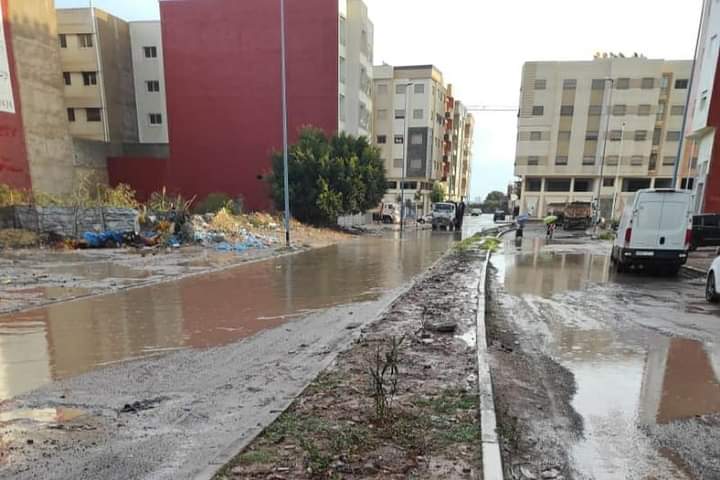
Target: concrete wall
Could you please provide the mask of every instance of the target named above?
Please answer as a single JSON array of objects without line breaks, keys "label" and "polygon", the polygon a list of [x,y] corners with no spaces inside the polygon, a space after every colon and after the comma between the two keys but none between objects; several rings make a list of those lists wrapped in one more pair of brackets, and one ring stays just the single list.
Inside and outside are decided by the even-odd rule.
[{"label": "concrete wall", "polygon": [[[272,207],[267,183],[263,177],[271,171],[271,154],[282,147],[279,3],[265,0],[206,0],[198,2],[160,2],[163,39],[171,156],[167,185],[169,189],[200,198],[217,191],[244,196],[249,209],[268,209]],[[290,142],[294,141],[301,126],[313,125],[333,134],[338,128],[338,5],[337,0],[287,0],[286,5],[288,46],[287,65]]]},{"label": "concrete wall", "polygon": [[[163,54],[161,34],[161,25],[159,21],[150,21],[146,22],[130,22],[130,30],[135,92],[139,138],[140,143],[168,143],[167,114],[163,60]],[[147,58],[143,47],[157,47],[157,58]],[[162,115],[162,125],[150,125],[150,113]],[[159,91],[148,91],[148,81],[159,81]]]},{"label": "concrete wall", "polygon": [[63,99],[63,89],[56,17],[53,0],[10,0],[7,4],[10,27],[10,35],[15,60],[17,85],[22,113],[22,121],[33,190],[62,195],[72,190],[74,178],[72,141],[69,134],[66,110]]}]

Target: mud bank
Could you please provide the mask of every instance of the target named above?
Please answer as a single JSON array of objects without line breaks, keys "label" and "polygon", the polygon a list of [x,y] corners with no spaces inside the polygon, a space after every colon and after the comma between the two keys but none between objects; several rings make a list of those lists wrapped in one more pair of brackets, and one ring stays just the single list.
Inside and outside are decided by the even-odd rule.
[{"label": "mud bank", "polygon": [[[477,283],[485,254],[474,248],[448,254],[405,294],[397,300],[382,318],[363,330],[362,334],[350,349],[340,354],[335,364],[310,385],[281,417],[269,427],[245,450],[226,466],[216,478],[341,478],[481,478],[482,472],[478,410],[475,344],[475,315],[477,304]],[[369,372],[376,369],[378,354],[382,360],[393,351],[397,352],[397,393],[388,397],[388,411],[381,415],[377,409],[376,383]],[[398,349],[393,350],[393,341],[400,342]]]}]

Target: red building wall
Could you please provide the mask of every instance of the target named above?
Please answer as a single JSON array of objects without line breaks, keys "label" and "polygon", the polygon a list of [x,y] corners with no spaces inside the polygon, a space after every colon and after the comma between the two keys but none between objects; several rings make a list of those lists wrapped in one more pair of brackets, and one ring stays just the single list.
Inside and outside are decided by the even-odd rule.
[{"label": "red building wall", "polygon": [[18,81],[15,69],[15,61],[13,51],[11,29],[9,18],[8,0],[0,0],[2,6],[5,37],[4,41],[7,48],[16,114],[0,112],[0,184],[6,184],[19,189],[28,189],[32,187],[27,155],[22,118]]},{"label": "red building wall", "polygon": [[[282,144],[280,36],[279,2],[266,0],[186,0],[160,3],[161,8],[170,147],[170,158],[165,179],[168,189],[201,198],[212,192],[223,192],[244,197],[247,206],[252,209],[271,209],[268,185],[261,177],[270,171],[272,151],[280,151]],[[300,128],[306,125],[317,126],[332,134],[338,128],[338,6],[336,0],[286,0],[288,96],[290,141],[294,141]]]},{"label": "red building wall", "polygon": [[705,189],[703,213],[720,213],[720,57],[715,70],[715,77],[708,115],[708,125],[714,126],[715,132],[715,137],[713,145]]}]

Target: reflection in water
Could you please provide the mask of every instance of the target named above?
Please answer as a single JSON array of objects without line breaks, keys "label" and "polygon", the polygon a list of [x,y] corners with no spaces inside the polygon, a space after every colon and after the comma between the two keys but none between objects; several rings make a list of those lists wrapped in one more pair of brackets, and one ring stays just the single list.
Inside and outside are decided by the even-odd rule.
[{"label": "reflection in water", "polygon": [[376,300],[423,270],[442,254],[455,239],[454,235],[432,235],[428,232],[407,232],[403,241],[396,238],[364,238],[318,250],[240,266],[229,270],[62,304],[57,304],[30,311],[0,316],[0,400],[28,391],[49,381],[85,372],[96,366],[188,346],[203,347],[225,344],[276,326],[301,313],[353,302]]},{"label": "reflection in water", "polygon": [[91,280],[120,279],[133,279],[148,278],[151,274],[149,271],[136,269],[110,262],[86,262],[82,263],[78,263],[53,266],[47,269],[49,273],[80,277]]}]

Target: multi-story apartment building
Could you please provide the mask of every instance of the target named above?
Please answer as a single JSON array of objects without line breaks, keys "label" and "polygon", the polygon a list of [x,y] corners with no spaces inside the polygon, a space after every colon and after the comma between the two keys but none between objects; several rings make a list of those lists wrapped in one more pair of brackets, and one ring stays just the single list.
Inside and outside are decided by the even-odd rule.
[{"label": "multi-story apartment building", "polygon": [[338,107],[339,111],[339,121],[338,130],[357,136],[372,137],[372,76],[374,27],[368,16],[368,8],[362,0],[339,0],[339,59],[338,63],[339,89]]},{"label": "multi-story apartment building", "polygon": [[450,149],[449,162],[449,173],[447,177],[447,191],[449,200],[457,202],[467,199],[469,191],[469,183],[471,168],[471,163],[474,129],[474,118],[463,103],[456,100],[453,107],[452,120],[449,124],[450,135],[449,142]]},{"label": "multi-story apartment building", "polygon": [[698,157],[695,187],[696,212],[720,213],[720,149],[720,67],[719,63],[720,39],[720,3],[716,0],[704,1],[702,16],[700,41],[696,53],[696,64],[691,91],[691,100],[689,106],[689,115],[688,128],[690,148],[693,148]]},{"label": "multi-story apartment building", "polygon": [[[618,216],[628,198],[640,188],[670,187],[682,132],[682,125],[691,65],[690,61],[649,60],[641,56],[630,58],[612,55],[599,55],[592,61],[568,62],[528,62],[523,67],[519,117],[515,174],[522,179],[520,210],[541,217],[555,206],[574,201],[595,202],[599,193],[600,214],[606,218]],[[690,187],[692,172],[684,172],[682,187]]]},{"label": "multi-story apartment building", "polygon": [[388,65],[374,66],[374,143],[379,147],[386,166],[389,187],[384,201],[391,203],[399,203],[404,177],[404,193],[406,205],[411,206],[410,211],[417,210],[418,215],[430,210],[430,195],[435,181],[442,181],[444,169],[443,159],[446,149],[446,117],[447,93],[442,73],[433,65],[395,67]]},{"label": "multi-story apartment building", "polygon": [[164,76],[161,25],[159,21],[130,22],[130,30],[131,50],[138,129],[140,143],[168,143],[166,98],[165,94],[166,88]]},{"label": "multi-story apartment building", "polygon": [[130,28],[127,22],[97,8],[78,8],[74,9],[58,9],[57,14],[60,53],[62,69],[61,73],[65,86],[64,95],[71,135],[78,138],[108,142],[136,142],[138,138],[132,63],[131,56]]}]

